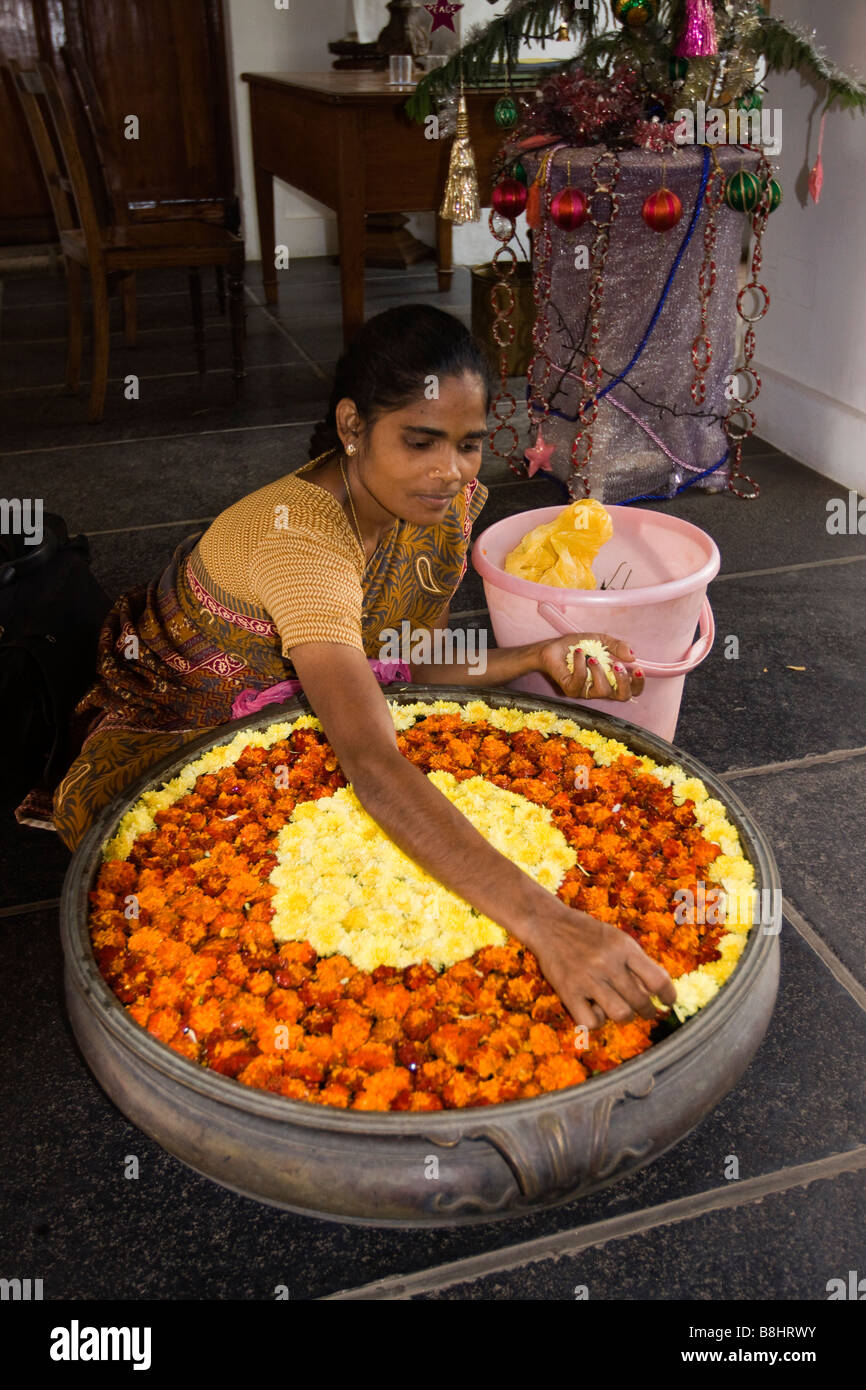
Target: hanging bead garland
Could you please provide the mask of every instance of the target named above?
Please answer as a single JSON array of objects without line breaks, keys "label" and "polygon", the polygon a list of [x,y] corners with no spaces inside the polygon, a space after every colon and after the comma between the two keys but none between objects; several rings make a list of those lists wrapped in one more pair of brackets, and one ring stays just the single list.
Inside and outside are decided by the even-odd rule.
[{"label": "hanging bead garland", "polygon": [[[593,448],[593,427],[597,414],[602,367],[596,354],[600,338],[600,315],[604,284],[605,263],[609,248],[612,228],[620,209],[620,200],[615,188],[621,173],[618,157],[613,151],[602,149],[594,159],[592,167],[593,191],[590,197],[589,221],[595,229],[592,251],[593,270],[589,297],[588,338],[580,373],[583,396],[578,415],[578,426],[571,447],[571,462],[575,476],[581,479],[585,497],[590,494],[590,486],[588,470]],[[609,204],[606,217],[601,217],[600,200]],[[573,479],[568,488],[572,494]]]},{"label": "hanging bead garland", "polygon": [[[529,389],[529,424],[537,427],[534,445],[538,458],[547,446],[544,437],[544,427],[549,417],[549,394],[546,390],[553,365],[546,349],[551,330],[549,314],[552,276],[551,198],[550,185],[555,154],[565,146],[557,145],[543,156],[534,186],[538,191],[539,222],[533,247],[534,265],[533,294],[535,312],[532,333],[533,352],[527,368],[527,378]],[[532,414],[536,392],[541,396],[542,406],[540,418]]]},{"label": "hanging bead garland", "polygon": [[690,388],[692,397],[697,405],[703,404],[706,398],[706,384],[705,377],[713,358],[713,350],[707,331],[710,300],[716,283],[717,269],[714,254],[717,237],[716,213],[724,202],[725,182],[724,173],[713,151],[714,168],[708,179],[705,195],[707,218],[704,229],[704,256],[699,273],[700,329],[692,345],[691,354],[695,372],[695,376]]},{"label": "hanging bead garland", "polygon": [[[737,296],[737,311],[748,326],[744,337],[742,365],[734,368],[728,378],[728,393],[731,399],[731,407],[724,423],[724,429],[735,454],[728,484],[729,490],[742,499],[754,500],[760,495],[760,487],[756,481],[742,472],[743,444],[757,426],[756,416],[751,407],[761,391],[761,380],[753,366],[756,343],[754,325],[766,315],[770,302],[769,291],[759,280],[763,260],[762,241],[770,211],[770,195],[771,167],[763,151],[757,151],[759,156],[757,180],[761,189],[761,198],[752,216],[752,227],[755,238],[751,264],[751,278]],[[749,381],[745,397],[734,396],[734,383],[739,378]],[[754,490],[750,493],[743,492],[733,485],[737,479],[750,483]],[[754,313],[747,313],[745,306],[750,295],[754,297]]]},{"label": "hanging bead garland", "polygon": [[[492,335],[499,349],[499,366],[500,388],[490,408],[497,423],[487,438],[492,452],[502,459],[508,459],[511,470],[523,476],[510,458],[518,447],[518,434],[512,420],[517,408],[516,399],[508,388],[508,349],[515,339],[515,325],[513,319],[515,300],[511,279],[516,268],[516,255],[510,243],[515,233],[515,219],[505,216],[492,207],[488,219],[488,226],[493,237],[500,243],[493,255],[492,263],[500,275],[490,291],[490,301],[494,314]],[[506,431],[511,441],[509,450],[503,453],[496,440],[502,431]]]}]

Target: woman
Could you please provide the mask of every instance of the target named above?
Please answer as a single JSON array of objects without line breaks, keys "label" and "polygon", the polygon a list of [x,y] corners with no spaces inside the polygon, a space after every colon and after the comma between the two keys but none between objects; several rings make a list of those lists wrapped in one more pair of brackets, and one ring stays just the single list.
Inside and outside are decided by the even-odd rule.
[{"label": "woman", "polygon": [[[74,848],[100,808],[154,760],[228,718],[242,690],[260,691],[297,676],[362,805],[396,844],[433,876],[532,948],[545,975],[580,1026],[655,1014],[652,993],[672,1004],[676,995],[669,977],[628,935],[565,905],[498,852],[397,748],[394,726],[372,667],[385,628],[431,628],[447,624],[449,601],[464,573],[470,529],[488,493],[477,481],[491,395],[489,369],[477,343],[457,319],[430,306],[388,309],[367,323],[338,364],[327,420],[312,438],[312,462],[232,504],[203,534],[181,543],[160,579],[118,600],[101,633],[97,683],[76,708],[83,747],[54,796],[54,822],[65,843]],[[616,659],[617,698],[625,701],[643,690],[642,676],[625,668],[631,649],[601,634],[578,634],[490,653],[484,673],[466,664],[412,665],[413,680],[470,685],[501,685],[533,669],[547,673],[568,694],[612,698],[606,679],[577,656],[571,674],[566,667],[566,649],[582,636],[601,636]]]}]

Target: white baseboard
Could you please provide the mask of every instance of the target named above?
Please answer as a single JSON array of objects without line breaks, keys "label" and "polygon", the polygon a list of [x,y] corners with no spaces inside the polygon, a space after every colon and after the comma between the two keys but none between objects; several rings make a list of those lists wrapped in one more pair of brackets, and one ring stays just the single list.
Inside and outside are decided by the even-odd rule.
[{"label": "white baseboard", "polygon": [[780,450],[841,485],[866,494],[866,413],[803,383],[761,362],[755,363],[764,385],[756,407],[759,435]]}]

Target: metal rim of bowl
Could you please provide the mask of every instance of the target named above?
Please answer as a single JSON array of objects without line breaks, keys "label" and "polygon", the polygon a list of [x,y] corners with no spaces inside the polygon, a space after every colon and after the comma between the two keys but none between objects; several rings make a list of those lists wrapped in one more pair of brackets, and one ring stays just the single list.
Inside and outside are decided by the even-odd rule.
[{"label": "metal rim of bowl", "polygon": [[[442,1135],[477,1128],[480,1118],[539,1116],[579,1090],[599,1099],[603,1090],[617,1091],[625,1073],[637,1085],[641,1072],[668,1067],[724,1025],[772,952],[780,927],[775,911],[781,892],[774,895],[774,920],[770,929],[753,925],[735,970],[712,1000],[671,1034],[631,1060],[576,1085],[522,1100],[433,1112],[360,1112],[289,1099],[218,1074],[176,1053],[132,1019],[99,970],[90,942],[88,895],[102,861],[100,852],[122,816],[148,790],[161,785],[199,754],[228,741],[244,729],[255,730],[313,713],[305,698],[294,697],[285,703],[270,705],[251,716],[216,727],[156,763],[105,807],[75,852],[64,879],[60,907],[61,938],[67,970],[115,1039],[147,1064],[175,1082],[234,1109],[277,1122],[346,1133],[393,1134],[396,1120],[405,1137]],[[613,716],[597,716],[563,701],[531,697],[504,687],[418,686],[401,684],[382,689],[387,698],[405,704],[450,700],[460,703],[482,701],[490,706],[553,712],[605,737],[618,739],[639,755],[646,754],[659,763],[678,763],[691,775],[699,777],[722,804],[739,833],[744,852],[754,868],[757,891],[780,888],[778,870],[768,842],[739,798],[709,769],[691,755],[634,724]]]}]

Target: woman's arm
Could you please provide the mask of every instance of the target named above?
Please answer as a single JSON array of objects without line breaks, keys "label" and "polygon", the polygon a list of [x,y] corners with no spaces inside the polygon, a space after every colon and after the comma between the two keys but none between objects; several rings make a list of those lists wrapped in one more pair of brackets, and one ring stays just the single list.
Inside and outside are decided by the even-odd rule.
[{"label": "woman's arm", "polygon": [[[467,687],[501,685],[534,671],[541,671],[557,683],[567,696],[575,698],[600,698],[625,701],[640,694],[644,687],[644,679],[640,671],[627,671],[625,663],[633,660],[634,654],[627,644],[603,633],[575,633],[510,648],[481,649],[474,661],[412,662],[413,679],[430,684],[453,684]],[[603,642],[615,659],[613,671],[618,683],[614,691],[597,662],[590,661],[588,667],[582,653],[574,652],[573,671],[568,670],[565,657],[569,648],[587,637]],[[431,634],[432,655],[436,654],[435,629],[440,630],[439,645],[443,653],[459,653],[461,629],[450,629],[450,636],[445,637],[447,611]],[[585,688],[588,671],[594,679],[587,692]]]},{"label": "woman's arm", "polygon": [[544,974],[578,1024],[596,1028],[606,1016],[624,1022],[635,1012],[655,1018],[651,993],[672,1005],[677,995],[666,971],[651,960],[628,934],[567,906],[490,845],[480,833],[399,750],[386,699],[361,651],[328,642],[296,645],[289,654],[305,692],[361,804],[393,842],[438,881],[505,928],[534,952]]}]

